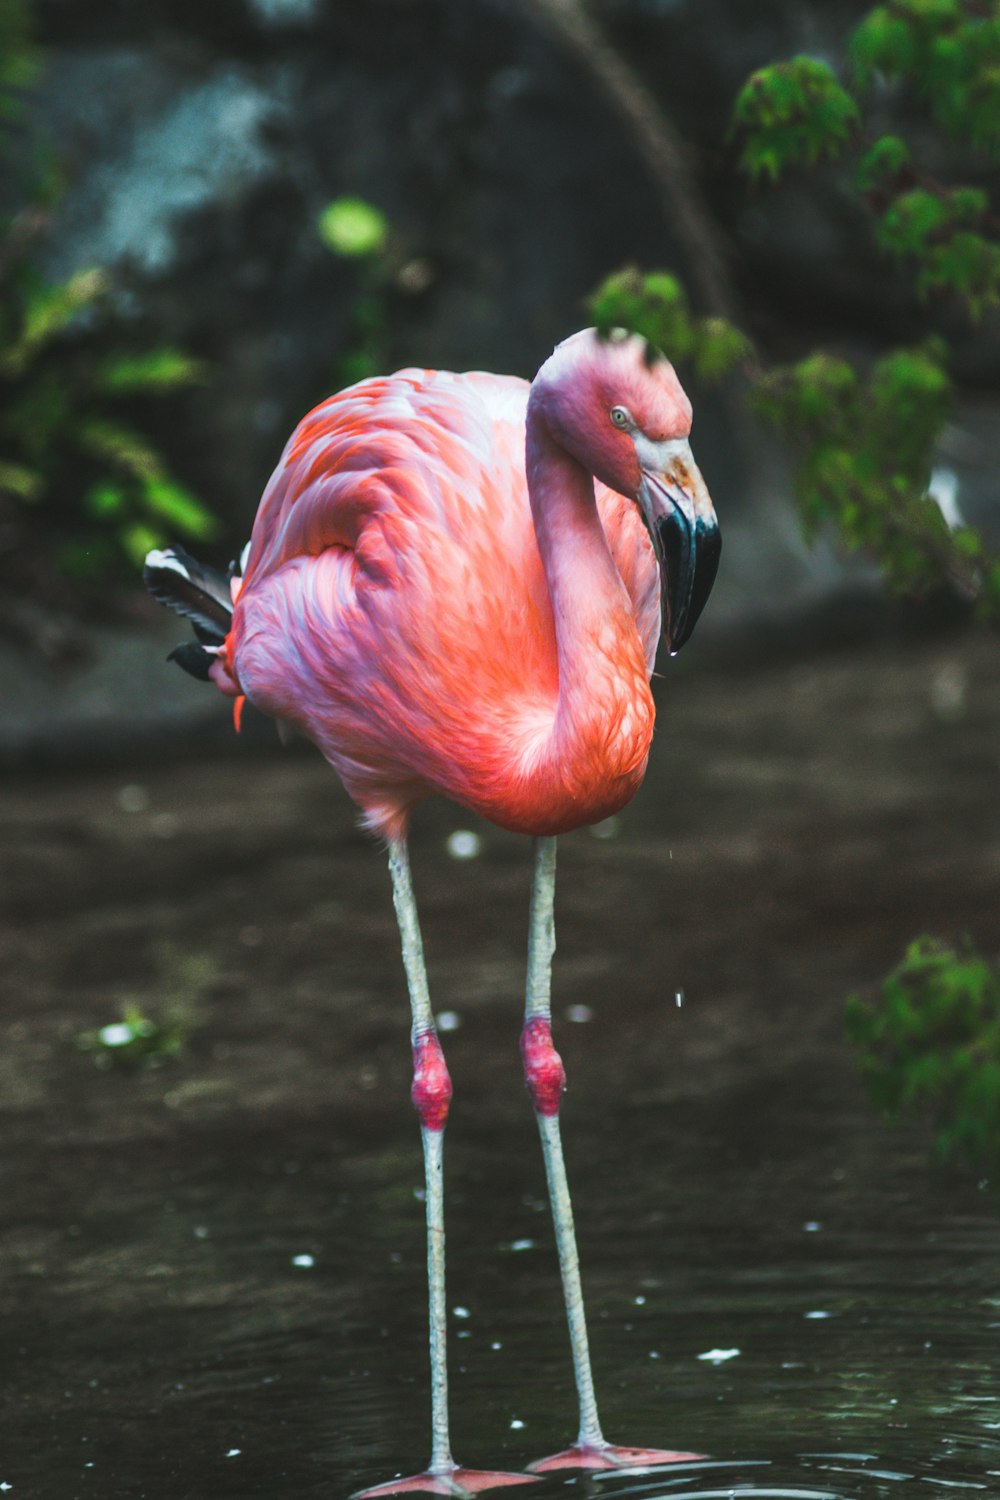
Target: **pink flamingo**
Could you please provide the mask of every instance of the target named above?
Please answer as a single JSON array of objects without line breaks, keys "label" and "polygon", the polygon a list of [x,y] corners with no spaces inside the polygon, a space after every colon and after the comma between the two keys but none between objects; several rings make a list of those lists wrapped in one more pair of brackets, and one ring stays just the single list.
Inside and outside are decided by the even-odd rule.
[{"label": "pink flamingo", "polygon": [[648,684],[661,625],[672,654],[687,640],[712,586],[721,548],[716,516],[689,447],[691,406],[670,364],[636,336],[585,330],[559,345],[531,383],[490,374],[407,370],[348,388],[316,408],[296,427],[262,499],[240,577],[224,580],[177,549],[150,553],[144,577],[159,599],[193,620],[198,638],[172,653],[186,669],[306,734],[333,765],[372,832],[385,837],[412,1011],[413,1101],[420,1117],[426,1176],[433,1451],[427,1472],[361,1492],[367,1497],[417,1489],[461,1496],[530,1477],[461,1468],[452,1460],[448,1430],[442,1150],[451,1086],[431,1007],[405,840],[412,809],[430,793],[441,793],[502,826],[535,838],[522,1058],[541,1136],[566,1305],[580,1413],[579,1435],[571,1448],[531,1465],[533,1471],[671,1462],[697,1455],[611,1445],[601,1433],[591,1371],[576,1243],[558,1124],[565,1074],[551,1038],[550,998],[556,834],[609,817],[630,800],[644,777],[655,712]]}]

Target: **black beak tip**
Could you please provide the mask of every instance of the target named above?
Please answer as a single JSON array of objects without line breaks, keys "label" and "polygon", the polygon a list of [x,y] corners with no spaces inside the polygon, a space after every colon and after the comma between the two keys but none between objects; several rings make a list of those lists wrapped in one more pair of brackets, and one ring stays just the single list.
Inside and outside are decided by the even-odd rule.
[{"label": "black beak tip", "polygon": [[717,574],[722,546],[721,533],[717,524],[699,522],[694,530],[691,546],[684,561],[688,566],[668,568],[665,582],[664,599],[665,635],[670,656],[675,656],[690,638],[711,592]]}]

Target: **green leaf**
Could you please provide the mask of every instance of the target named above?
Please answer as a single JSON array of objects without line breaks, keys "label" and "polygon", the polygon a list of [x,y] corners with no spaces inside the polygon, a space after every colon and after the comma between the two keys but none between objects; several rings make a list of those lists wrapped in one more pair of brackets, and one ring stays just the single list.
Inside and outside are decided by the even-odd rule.
[{"label": "green leaf", "polygon": [[868,85],[877,72],[889,78],[908,78],[927,102],[935,118],[947,131],[995,154],[1000,154],[1000,14],[994,4],[991,14],[953,0],[893,0],[891,5],[879,5],[860,22],[851,39],[848,48],[856,84]]},{"label": "green leaf", "polygon": [[856,1049],[861,1069],[876,1105],[893,1118],[903,1111],[928,1116],[935,1131],[933,1152],[941,1162],[960,1156],[977,1170],[1000,1168],[1000,974],[967,944],[959,952],[925,936],[911,944],[902,962],[883,982],[880,993],[865,1001],[853,995],[845,1007],[845,1030]]},{"label": "green leaf", "polygon": [[953,188],[950,193],[950,202],[956,218],[964,223],[978,223],[987,212],[990,204],[987,193],[980,189],[966,186]]},{"label": "green leaf", "polygon": [[162,530],[157,530],[144,523],[138,522],[125,527],[121,533],[121,543],[128,557],[134,566],[141,567],[148,552],[164,545],[165,539]]},{"label": "green leaf", "polygon": [[4,462],[0,461],[0,491],[13,495],[22,502],[31,503],[37,502],[42,496],[45,488],[43,476],[36,470],[20,464]]},{"label": "green leaf", "polygon": [[19,334],[3,358],[2,368],[12,374],[17,373],[32,356],[70,326],[84,310],[92,306],[108,289],[107,275],[101,269],[93,268],[78,272],[67,281],[55,286],[43,284],[33,289],[29,294]]},{"label": "green leaf", "polygon": [[388,224],[384,215],[375,207],[361,198],[344,196],[332,201],[322,212],[317,223],[318,233],[324,244],[336,255],[347,258],[362,258],[378,255],[384,250],[388,237]]},{"label": "green leaf", "polygon": [[692,322],[685,294],[678,280],[668,272],[656,272],[644,275],[635,268],[627,268],[607,279],[591,298],[588,304],[598,330],[604,337],[619,326],[640,335],[673,359],[682,358],[691,344]]},{"label": "green leaf", "polygon": [[859,24],[848,43],[848,55],[852,64],[855,80],[860,85],[868,85],[874,73],[879,72],[888,77],[896,77],[908,70],[913,60],[913,40],[907,21],[892,7],[881,5],[874,8]]},{"label": "green leaf", "polygon": [[653,308],[662,316],[671,311],[681,314],[686,314],[688,307],[687,297],[679,280],[672,273],[660,271],[647,273],[641,280],[641,284],[638,288],[644,305]]},{"label": "green leaf", "polygon": [[173,348],[161,348],[144,354],[118,357],[105,361],[98,374],[98,386],[111,394],[162,393],[204,382],[207,378],[207,366],[204,362]]},{"label": "green leaf", "polygon": [[831,439],[843,446],[847,436],[857,425],[858,374],[849,363],[820,351],[793,366],[779,367],[765,374],[753,394],[753,404],[760,415],[788,434],[825,442]]},{"label": "green leaf", "polygon": [[934,248],[918,275],[918,289],[922,292],[939,288],[951,290],[963,300],[972,318],[977,320],[986,309],[1000,305],[1000,246],[988,241],[981,235],[966,232],[954,234],[946,243]]},{"label": "green leaf", "polygon": [[917,348],[890,351],[862,382],[852,365],[818,352],[794,366],[775,369],[757,380],[751,399],[759,414],[780,429],[800,457],[792,482],[805,538],[812,539],[821,525],[830,525],[845,546],[866,551],[878,561],[889,588],[916,596],[946,585],[985,615],[1000,612],[993,590],[990,555],[979,533],[951,532],[927,490],[936,441],[951,409],[951,385],[943,363],[945,347],[934,339]]},{"label": "green leaf", "polygon": [[923,443],[934,438],[950,414],[952,403],[951,381],[933,350],[919,347],[891,351],[874,365],[869,382],[870,400],[865,404],[874,421],[891,427],[893,446],[897,445],[909,435]]},{"label": "green leaf", "polygon": [[752,354],[752,346],[748,338],[735,326],[720,318],[697,318],[692,315],[683,286],[672,273],[662,271],[643,273],[632,266],[607,278],[587,302],[600,336],[607,337],[615,328],[625,328],[645,339],[650,346],[676,362],[692,360],[699,377],[709,381],[726,376]]},{"label": "green leaf", "polygon": [[743,138],[741,163],[752,178],[767,176],[774,180],[791,164],[813,164],[822,156],[836,157],[860,125],[860,116],[856,103],[837,80],[827,63],[802,55],[784,63],[773,64],[752,74],[738,95],[733,108],[733,130]]},{"label": "green leaf", "polygon": [[753,347],[749,339],[739,330],[722,318],[699,320],[696,329],[693,354],[696,371],[701,379],[711,381],[723,377],[743,363],[752,355]]},{"label": "green leaf", "polygon": [[915,188],[898,197],[891,203],[883,216],[877,234],[879,243],[896,254],[918,254],[925,250],[930,236],[950,225],[953,217],[949,201],[922,188]]},{"label": "green leaf", "polygon": [[863,191],[870,190],[896,178],[903,169],[909,165],[910,155],[905,142],[896,135],[884,135],[875,141],[859,160],[855,172],[855,184]]},{"label": "green leaf", "polygon": [[133,429],[94,417],[81,423],[78,429],[78,440],[82,448],[95,457],[110,462],[112,466],[141,480],[154,479],[162,473],[163,465],[160,455]]},{"label": "green leaf", "polygon": [[203,540],[215,536],[219,529],[219,522],[192,493],[173,480],[162,477],[147,478],[143,485],[143,499],[146,510],[168,522],[174,530],[185,536]]},{"label": "green leaf", "polygon": [[97,519],[110,518],[120,515],[127,507],[127,494],[123,486],[107,481],[103,481],[91,486],[84,494],[84,505],[90,515]]}]

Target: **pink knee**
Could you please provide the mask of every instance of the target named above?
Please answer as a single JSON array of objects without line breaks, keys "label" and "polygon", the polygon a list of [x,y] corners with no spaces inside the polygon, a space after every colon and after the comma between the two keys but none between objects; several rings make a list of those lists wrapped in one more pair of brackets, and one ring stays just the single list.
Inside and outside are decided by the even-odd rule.
[{"label": "pink knee", "polygon": [[552,1043],[550,1022],[544,1018],[538,1017],[526,1021],[521,1036],[521,1050],[526,1082],[536,1110],[542,1115],[551,1116],[558,1113],[561,1097],[566,1085],[565,1072],[561,1059]]},{"label": "pink knee", "polygon": [[426,1032],[414,1038],[412,1046],[414,1069],[411,1097],[423,1127],[437,1131],[444,1130],[452,1094],[452,1085],[437,1032]]}]

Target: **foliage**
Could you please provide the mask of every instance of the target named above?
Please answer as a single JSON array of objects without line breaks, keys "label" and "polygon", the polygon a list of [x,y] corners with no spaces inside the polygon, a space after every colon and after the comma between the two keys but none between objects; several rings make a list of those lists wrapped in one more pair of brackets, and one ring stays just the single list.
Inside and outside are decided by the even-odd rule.
[{"label": "foliage", "polygon": [[871,134],[867,121],[880,84],[890,79],[915,93],[945,134],[996,162],[1000,154],[1000,7],[967,0],[893,0],[866,15],[846,43],[852,93],[826,64],[804,57],[758,69],[746,83],[735,101],[733,128],[741,143],[741,162],[752,178],[778,178],[790,168],[854,153],[853,182],[876,215],[876,240],[883,249],[911,271],[920,295],[951,293],[975,320],[1000,304],[1000,220],[992,213],[987,192],[973,184],[944,184],[917,169],[900,134]]},{"label": "foliage", "polygon": [[202,364],[175,350],[159,349],[141,354],[108,351],[105,335],[114,319],[107,306],[110,278],[98,268],[77,272],[62,284],[47,284],[23,263],[3,283],[3,337],[0,341],[0,505],[16,516],[15,527],[28,539],[35,509],[40,523],[60,537],[54,561],[78,582],[95,582],[115,575],[117,559],[134,567],[149,549],[174,534],[203,540],[216,532],[215,518],[169,471],[159,452],[128,413],[142,399],[162,397],[204,378]]},{"label": "foliage", "polygon": [[1000,150],[1000,15],[994,5],[957,0],[892,0],[891,4],[877,6],[862,20],[850,39],[849,50],[856,87],[868,90],[878,77],[910,81],[943,128],[951,135],[995,154]]},{"label": "foliage", "polygon": [[666,272],[642,274],[635,268],[630,268],[609,277],[594,293],[588,306],[598,331],[605,336],[616,326],[624,326],[645,337],[651,345],[671,351],[671,357],[681,363],[690,360],[699,376],[707,380],[720,378],[738,367],[752,352],[748,339],[724,319],[696,317],[691,311],[685,292],[677,278]]},{"label": "foliage", "polygon": [[[822,159],[837,163],[848,187],[872,211],[874,240],[910,277],[921,298],[950,298],[975,322],[1000,305],[1000,222],[982,185],[940,183],[917,169],[908,143],[899,132],[873,135],[868,128],[875,91],[889,79],[927,101],[941,131],[987,159],[1000,159],[1000,6],[967,0],[895,0],[868,13],[847,41],[843,83],[828,64],[804,56],[758,69],[747,81],[733,104],[733,132],[740,142],[741,163],[751,179],[775,182],[793,169],[815,168]],[[739,330],[723,320],[694,318],[676,278],[662,271],[644,275],[630,269],[606,280],[589,304],[599,328],[627,325],[706,378],[740,369],[749,381],[751,406],[777,428],[795,456],[794,492],[807,538],[828,524],[847,548],[864,550],[878,561],[891,588],[922,596],[944,585],[975,605],[983,618],[1000,619],[1000,561],[970,526],[950,528],[928,491],[936,443],[952,407],[948,344],[938,337],[886,352],[867,367],[819,350],[787,366],[767,368]]]},{"label": "foliage", "polygon": [[734,122],[743,139],[741,162],[753,179],[764,175],[775,181],[791,165],[815,163],[823,154],[835,159],[861,125],[857,103],[840,84],[827,64],[808,57],[798,57],[788,62],[774,64],[752,74],[734,103]]},{"label": "foliage", "polygon": [[1000,247],[977,231],[988,217],[988,199],[984,191],[970,187],[933,191],[917,187],[896,196],[884,212],[877,233],[878,243],[901,261],[912,261],[918,292],[951,291],[961,297],[971,315],[978,319],[988,308],[1000,305]]},{"label": "foliage", "polygon": [[935,1129],[934,1153],[941,1162],[957,1159],[992,1176],[1000,1171],[1000,974],[967,945],[957,952],[926,936],[915,940],[872,1000],[851,996],[846,1009],[846,1031],[858,1052],[862,1073],[876,1104],[890,1120],[904,1113],[930,1115]]},{"label": "foliage", "polygon": [[964,524],[950,528],[939,507],[926,491],[935,440],[951,409],[951,384],[944,366],[945,346],[933,338],[921,347],[891,350],[863,374],[847,361],[817,351],[796,364],[762,373],[752,397],[756,410],[779,429],[799,456],[793,480],[805,535],[809,540],[828,522],[847,549],[863,549],[878,558],[888,585],[899,593],[922,597],[946,582],[961,598],[976,601],[982,614],[1000,618],[1000,561],[990,556],[980,534]]},{"label": "foliage", "polygon": [[[45,162],[32,158],[25,173],[20,204],[0,227],[0,528],[3,538],[0,573],[15,593],[26,587],[64,596],[67,580],[81,590],[130,575],[147,550],[173,536],[201,540],[216,534],[214,515],[172,473],[146,429],[149,406],[207,378],[204,364],[173,348],[135,349],[115,311],[111,273],[99,267],[82,268],[60,283],[47,280],[36,268],[40,245],[52,217],[51,174]],[[30,43],[27,7],[18,0],[0,0],[0,148],[11,145],[1,130],[25,110],[24,83],[37,71],[38,57]]]},{"label": "foliage", "polygon": [[[872,214],[875,241],[925,301],[949,299],[975,324],[1000,305],[1000,222],[983,187],[976,182],[943,183],[921,170],[903,133],[872,131],[873,103],[918,101],[943,134],[962,147],[962,162],[1000,160],[1000,6],[985,0],[892,0],[869,11],[847,41],[844,84],[827,65],[803,58],[761,69],[746,84],[734,106],[734,131],[741,141],[741,162],[751,178],[777,180],[789,170],[814,166],[822,157],[837,163]],[[819,350],[784,368],[751,371],[753,406],[779,430],[797,455],[794,489],[808,537],[826,522],[849,548],[863,548],[877,558],[890,585],[907,593],[926,593],[944,581],[988,618],[1000,620],[1000,559],[990,555],[981,536],[969,526],[950,527],[926,492],[936,443],[952,404],[947,345],[938,337],[913,348],[887,350],[866,369]],[[1000,974],[968,946],[958,953],[925,936],[915,941],[874,1000],[850,999],[845,1020],[875,1102],[891,1118],[905,1111],[931,1115],[936,1128],[935,1151],[941,1161],[957,1158],[991,1174],[1000,1168]]]}]

